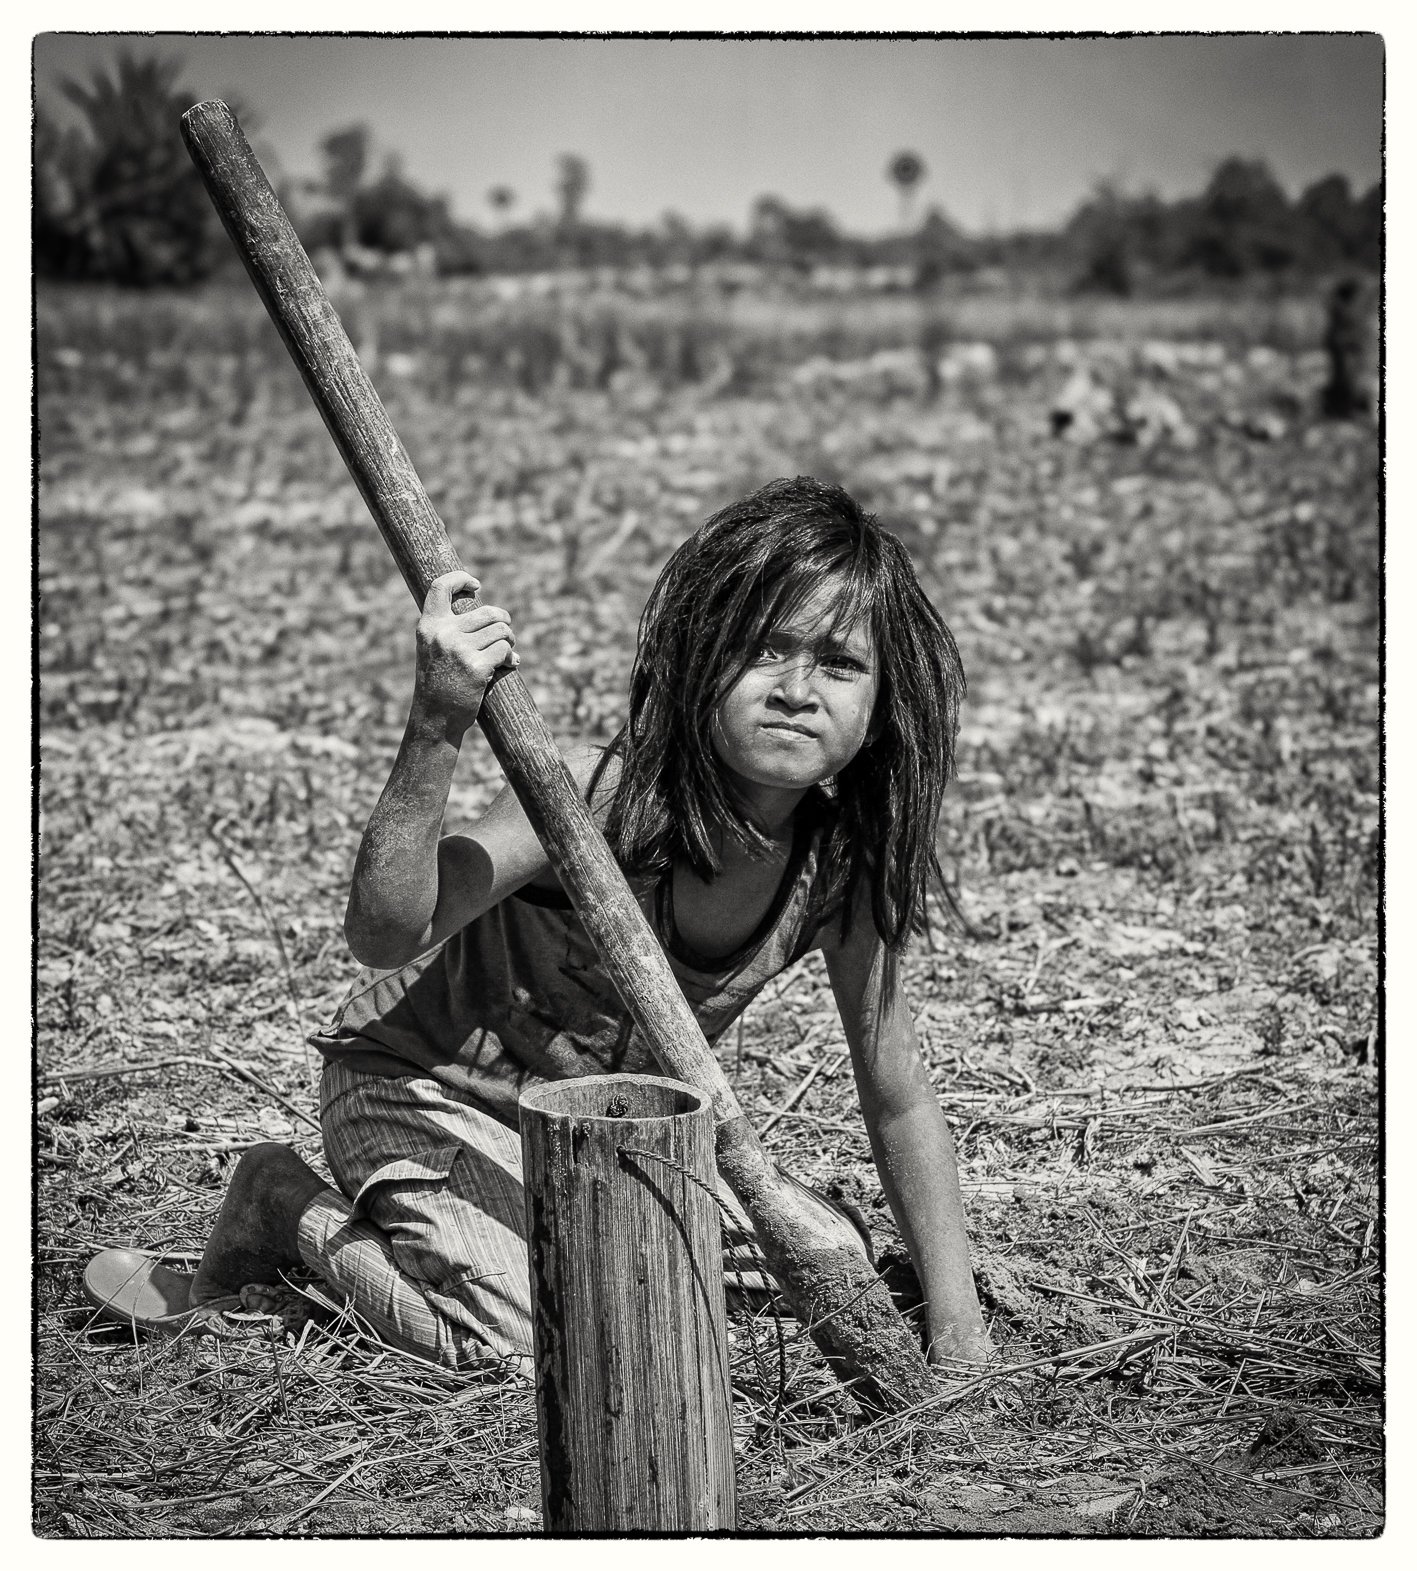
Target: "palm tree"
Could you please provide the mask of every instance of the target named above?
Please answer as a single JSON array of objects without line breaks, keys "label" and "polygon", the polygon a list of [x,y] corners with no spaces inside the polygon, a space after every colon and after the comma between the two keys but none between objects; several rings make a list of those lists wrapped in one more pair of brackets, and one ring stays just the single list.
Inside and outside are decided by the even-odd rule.
[{"label": "palm tree", "polygon": [[367,125],[357,124],[328,134],[319,145],[324,163],[324,185],[327,194],[337,210],[338,245],[342,248],[356,240],[356,223],[354,213],[355,200],[364,179],[369,157],[370,132]]},{"label": "palm tree", "polygon": [[915,188],[926,175],[926,167],[922,158],[916,153],[909,151],[900,151],[890,162],[887,172],[888,179],[898,188],[900,194],[901,224],[902,229],[908,229]]},{"label": "palm tree", "polygon": [[35,234],[37,263],[42,269],[142,286],[190,283],[211,271],[218,233],[213,208],[180,139],[179,118],[196,97],[178,83],[182,62],[158,56],[140,57],[124,50],[112,71],[94,70],[87,84],[65,79],[60,90],[82,115],[83,128],[60,133],[44,115],[37,117],[36,158],[50,167],[36,170]]}]

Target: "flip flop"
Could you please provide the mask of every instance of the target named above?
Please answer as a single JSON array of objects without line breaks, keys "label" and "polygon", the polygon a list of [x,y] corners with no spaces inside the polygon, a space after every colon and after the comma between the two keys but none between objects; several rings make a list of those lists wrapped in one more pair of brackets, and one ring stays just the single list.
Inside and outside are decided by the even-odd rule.
[{"label": "flip flop", "polygon": [[83,1280],[83,1293],[102,1319],[144,1330],[176,1333],[189,1332],[220,1334],[217,1322],[224,1311],[242,1308],[237,1294],[208,1302],[195,1309],[190,1306],[191,1274],[175,1271],[162,1264],[158,1258],[138,1250],[115,1248],[102,1251],[87,1266]]}]

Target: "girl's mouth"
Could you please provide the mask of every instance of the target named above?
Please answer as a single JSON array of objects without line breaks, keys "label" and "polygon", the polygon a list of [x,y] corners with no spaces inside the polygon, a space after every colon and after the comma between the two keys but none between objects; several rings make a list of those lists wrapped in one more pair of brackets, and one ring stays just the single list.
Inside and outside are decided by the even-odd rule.
[{"label": "girl's mouth", "polygon": [[783,721],[768,721],[762,723],[762,729],[777,733],[801,737],[808,739],[816,739],[816,733],[808,728]]}]

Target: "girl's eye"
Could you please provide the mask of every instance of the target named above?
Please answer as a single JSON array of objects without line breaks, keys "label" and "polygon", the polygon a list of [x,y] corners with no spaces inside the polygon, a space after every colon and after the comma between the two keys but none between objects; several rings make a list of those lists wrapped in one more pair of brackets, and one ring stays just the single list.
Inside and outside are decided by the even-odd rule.
[{"label": "girl's eye", "polygon": [[755,650],[753,658],[756,663],[765,663],[781,659],[781,652],[768,643],[760,643]]}]

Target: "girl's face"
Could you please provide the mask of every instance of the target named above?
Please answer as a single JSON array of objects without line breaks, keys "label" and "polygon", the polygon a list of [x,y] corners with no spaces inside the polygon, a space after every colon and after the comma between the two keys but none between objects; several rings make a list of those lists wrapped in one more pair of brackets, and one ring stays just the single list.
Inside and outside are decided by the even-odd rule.
[{"label": "girl's face", "polygon": [[753,798],[764,788],[799,792],[838,773],[854,757],[868,736],[879,687],[874,642],[863,618],[848,630],[832,626],[841,586],[828,579],[787,620],[768,631],[744,672],[719,704],[711,736],[717,756],[741,790]]}]

